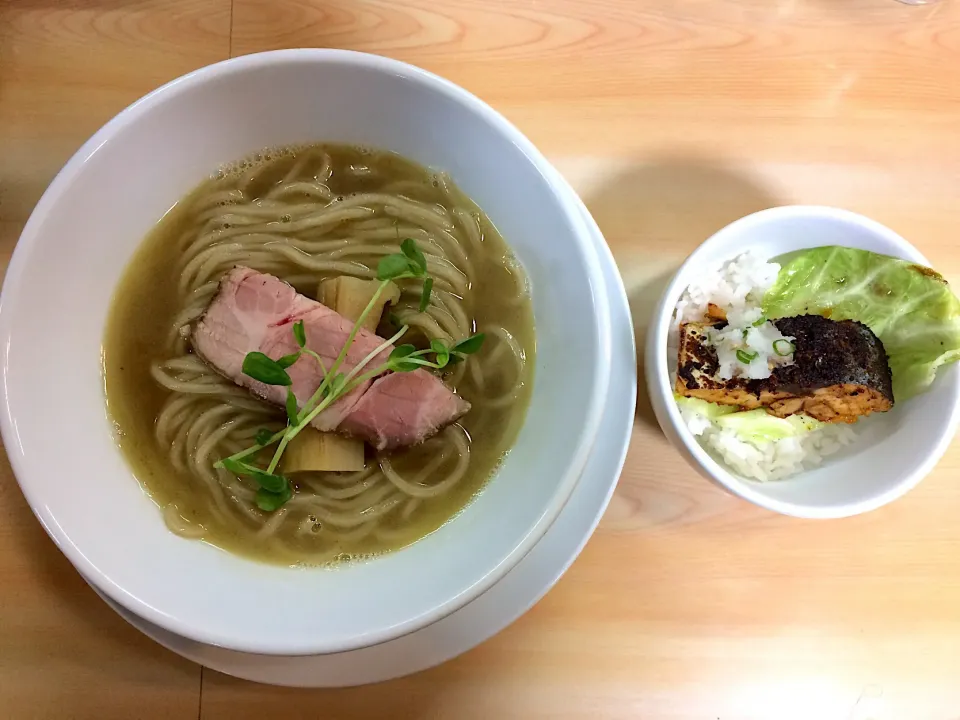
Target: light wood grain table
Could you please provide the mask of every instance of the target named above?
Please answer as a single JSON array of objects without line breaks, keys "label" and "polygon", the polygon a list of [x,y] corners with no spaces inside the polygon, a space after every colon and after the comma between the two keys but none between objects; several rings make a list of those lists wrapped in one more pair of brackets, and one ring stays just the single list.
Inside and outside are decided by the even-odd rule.
[{"label": "light wood grain table", "polygon": [[[888,0],[166,0],[0,0],[0,252],[5,266],[28,214],[57,170],[90,134],[131,101],[169,79],[228,56],[294,46],[340,47],[385,54],[423,66],[465,86],[506,114],[553,160],[581,193],[608,239],[629,289],[639,339],[665,278],[700,241],[731,220],[764,207],[796,202],[833,204],[869,214],[912,240],[948,278],[960,286],[960,1],[913,8]],[[955,447],[920,488],[886,509],[845,521],[809,522],[775,516],[722,493],[696,476],[667,445],[641,392],[633,442],[619,489],[593,541],[557,587],[526,616],[485,645],[435,670],[379,686],[341,691],[295,691],[258,686],[203,670],[150,642],[108,610],[57,552],[29,511],[5,461],[0,471],[0,718],[483,718],[627,718],[688,720],[955,720],[960,717],[960,447]]]}]

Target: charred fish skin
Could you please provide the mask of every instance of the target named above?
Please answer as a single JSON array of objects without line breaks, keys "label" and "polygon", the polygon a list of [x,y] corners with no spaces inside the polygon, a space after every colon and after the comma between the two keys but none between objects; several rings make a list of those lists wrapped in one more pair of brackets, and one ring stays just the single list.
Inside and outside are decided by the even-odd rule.
[{"label": "charred fish skin", "polygon": [[893,406],[894,400],[889,362],[882,342],[866,325],[854,320],[833,321],[818,315],[802,315],[773,321],[782,334],[795,337],[794,364],[780,368],[771,376],[778,388],[797,395],[806,390],[845,384],[859,385],[876,391]]},{"label": "charred fish skin", "polygon": [[824,422],[852,422],[873,412],[884,412],[893,407],[894,401],[889,363],[883,344],[867,326],[853,320],[835,321],[816,315],[804,315],[772,321],[783,335],[795,338],[794,364],[776,367],[769,378],[758,380],[741,379],[722,380],[717,377],[719,364],[715,348],[708,342],[707,331],[718,324],[687,323],[681,326],[676,390],[679,394],[746,409],[767,408],[769,413],[783,417],[802,412]]}]

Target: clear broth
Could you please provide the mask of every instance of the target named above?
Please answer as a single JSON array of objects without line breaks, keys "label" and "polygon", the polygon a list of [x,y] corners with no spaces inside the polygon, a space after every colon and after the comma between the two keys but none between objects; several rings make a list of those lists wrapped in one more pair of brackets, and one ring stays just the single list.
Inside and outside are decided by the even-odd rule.
[{"label": "clear broth", "polygon": [[[191,474],[178,472],[155,437],[155,421],[170,392],[154,380],[150,372],[151,362],[165,355],[164,339],[179,308],[177,262],[178,240],[194,221],[188,211],[196,197],[213,189],[228,189],[245,170],[272,155],[266,152],[223,171],[194,190],[161,219],[135,252],[115,292],[107,324],[103,348],[103,369],[108,410],[115,426],[117,442],[139,482],[161,508],[173,502],[188,523],[204,526],[203,540],[221,548],[259,560],[290,565],[305,563],[310,549],[282,551],[264,548],[257,540],[256,529],[239,524],[221,524],[210,511],[211,501]],[[475,269],[471,306],[465,308],[479,327],[496,324],[512,334],[527,357],[516,402],[506,407],[470,411],[460,422],[471,439],[471,462],[466,476],[448,494],[430,500],[408,521],[386,518],[384,526],[392,530],[390,541],[371,536],[340,548],[339,560],[367,557],[399,549],[431,533],[452,518],[484,487],[517,437],[524,418],[532,387],[535,341],[532,306],[529,300],[516,305],[518,266],[510,250],[488,218],[465,197],[479,219],[483,238],[483,252],[468,253]],[[430,171],[395,154],[355,147],[323,144],[333,161],[333,174],[328,184],[335,195],[374,191],[387,180],[410,180],[403,194],[417,200],[444,204],[445,198]],[[251,190],[254,196],[264,192],[291,168],[298,152],[288,148],[289,162],[278,162]],[[399,471],[414,469],[423,462],[422,451],[415,448],[397,453],[391,458]],[[456,391],[473,403],[479,391],[467,373]],[[343,171],[359,164],[373,169],[369,177],[357,177]],[[319,273],[311,286],[297,289],[310,296],[324,276]]]}]

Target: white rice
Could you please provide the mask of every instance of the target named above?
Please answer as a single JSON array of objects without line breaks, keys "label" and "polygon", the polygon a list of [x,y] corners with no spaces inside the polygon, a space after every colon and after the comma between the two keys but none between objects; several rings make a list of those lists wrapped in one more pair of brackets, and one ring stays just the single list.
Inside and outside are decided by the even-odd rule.
[{"label": "white rice", "polygon": [[[677,330],[682,322],[703,322],[711,303],[725,311],[729,325],[723,331],[711,331],[711,340],[717,347],[721,367],[718,374],[723,379],[740,376],[751,378],[769,378],[771,366],[793,363],[792,353],[773,352],[775,342],[779,352],[792,348],[791,338],[784,338],[771,322],[760,322],[762,297],[776,280],[780,267],[750,250],[725,263],[714,271],[706,273],[686,289],[677,305],[675,317]],[[818,465],[829,455],[855,440],[855,431],[849,425],[811,423],[815,428],[796,435],[773,440],[738,434],[735,430],[720,424],[692,406],[682,405],[681,414],[690,431],[704,448],[731,470],[747,478],[762,481],[782,479]],[[737,348],[757,355],[748,364],[737,358]],[[671,345],[676,346],[678,333],[674,333]]]},{"label": "white rice", "polygon": [[743,324],[739,321],[745,314],[754,313],[753,320],[760,316],[759,310],[764,294],[775,282],[780,269],[778,264],[769,262],[754,250],[748,250],[732,260],[725,263],[713,272],[707,272],[685,290],[677,305],[676,312],[677,322],[700,322],[705,317],[710,303],[716,304],[727,312],[728,320],[734,324]]},{"label": "white rice", "polygon": [[681,414],[691,433],[708,452],[734,472],[746,478],[760,481],[779,480],[820,465],[824,458],[838,451],[856,439],[853,428],[845,424],[821,424],[815,429],[799,435],[775,440],[762,440],[751,437],[741,437],[735,430],[720,427],[705,415],[687,407],[680,407]]}]

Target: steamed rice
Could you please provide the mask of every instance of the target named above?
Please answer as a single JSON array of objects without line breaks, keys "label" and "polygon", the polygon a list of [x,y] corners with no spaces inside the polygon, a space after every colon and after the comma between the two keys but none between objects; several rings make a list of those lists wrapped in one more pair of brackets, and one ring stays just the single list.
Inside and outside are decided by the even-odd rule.
[{"label": "steamed rice", "polygon": [[730,322],[737,325],[746,324],[739,320],[752,316],[751,322],[759,317],[763,296],[775,282],[780,270],[780,264],[769,262],[754,250],[748,250],[714,271],[705,273],[685,290],[676,307],[677,324],[684,322],[700,322],[707,315],[708,305],[712,303],[724,309]]},{"label": "steamed rice", "polygon": [[680,407],[681,415],[690,431],[704,448],[730,469],[746,478],[762,481],[782,479],[819,465],[828,456],[854,441],[855,431],[847,424],[822,424],[818,428],[795,436],[774,440],[740,436],[735,430],[720,427],[704,414],[687,407]]},{"label": "steamed rice", "polygon": [[[702,322],[707,314],[709,304],[715,304],[727,314],[728,326],[725,331],[712,331],[711,340],[717,348],[721,379],[734,377],[763,378],[770,376],[770,365],[793,363],[792,352],[784,356],[770,351],[775,342],[792,340],[781,335],[772,323],[763,321],[761,307],[763,296],[776,280],[781,267],[750,250],[725,263],[714,272],[705,273],[685,290],[675,309],[676,331],[671,345],[676,345],[679,325],[685,322]],[[736,430],[722,426],[694,406],[687,405],[680,408],[686,426],[703,447],[731,470],[747,478],[763,481],[781,479],[819,465],[825,457],[836,452],[855,439],[855,433],[849,425],[815,423],[816,427],[789,437],[771,439],[739,434]],[[749,363],[737,362],[734,349],[745,345],[757,356]],[[789,347],[778,342],[777,348]]]}]

